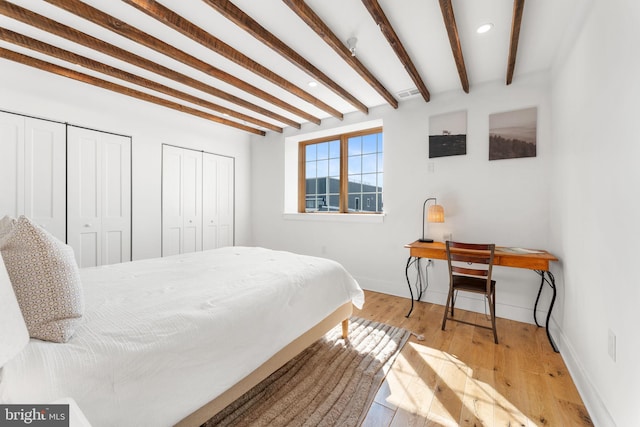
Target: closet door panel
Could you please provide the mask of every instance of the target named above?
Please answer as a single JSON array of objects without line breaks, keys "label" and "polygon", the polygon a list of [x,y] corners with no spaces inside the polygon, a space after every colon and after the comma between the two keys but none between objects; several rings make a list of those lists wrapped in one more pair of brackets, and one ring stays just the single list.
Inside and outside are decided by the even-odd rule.
[{"label": "closet door panel", "polygon": [[8,215],[14,218],[23,213],[24,207],[24,117],[13,114],[5,113],[0,112],[0,195],[0,218],[6,215]]},{"label": "closet door panel", "polygon": [[67,204],[68,226],[68,244],[73,248],[78,265],[82,268],[100,265],[100,261],[102,257],[99,241],[101,201],[100,194],[101,183],[100,168],[100,143],[97,135],[90,131],[69,126],[68,143],[68,197]]},{"label": "closet door panel", "polygon": [[203,155],[203,250],[218,248],[218,190],[217,186],[218,180],[218,156],[213,155],[205,152]]},{"label": "closet door panel", "polygon": [[182,253],[194,252],[202,250],[202,153],[190,150],[183,150],[183,181],[184,241]]},{"label": "closet door panel", "polygon": [[125,262],[131,260],[131,159],[130,138],[118,135],[103,134],[101,140],[102,145],[101,168],[102,172],[101,201],[101,221],[102,265]]},{"label": "closet door panel", "polygon": [[218,218],[219,226],[218,247],[230,246],[234,246],[234,158],[221,157],[219,162],[218,185]]},{"label": "closet door panel", "polygon": [[182,198],[182,150],[175,147],[167,146],[163,146],[162,169],[162,255],[166,256],[178,254],[182,252],[183,228],[183,219]]},{"label": "closet door panel", "polygon": [[65,128],[63,124],[25,117],[24,160],[24,214],[62,241],[66,241],[66,170],[65,165],[66,151]]}]

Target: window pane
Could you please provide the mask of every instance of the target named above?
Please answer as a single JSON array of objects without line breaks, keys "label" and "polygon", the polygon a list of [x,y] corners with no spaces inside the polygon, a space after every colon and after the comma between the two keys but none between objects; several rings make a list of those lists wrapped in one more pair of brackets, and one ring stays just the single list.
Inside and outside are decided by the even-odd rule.
[{"label": "window pane", "polygon": [[350,156],[348,160],[348,174],[358,174],[362,172],[362,156]]},{"label": "window pane", "polygon": [[367,155],[363,155],[362,158],[362,173],[372,173],[377,171],[377,155],[375,154],[371,154]]},{"label": "window pane", "polygon": [[329,164],[328,160],[320,160],[318,161],[317,162],[317,177],[320,178],[329,176]]},{"label": "window pane", "polygon": [[329,192],[332,193],[339,193],[340,191],[340,181],[339,177],[331,177],[329,183]]},{"label": "window pane", "polygon": [[361,191],[368,192],[374,192],[378,191],[378,186],[377,188],[376,182],[377,174],[363,174],[362,176],[363,190]]},{"label": "window pane", "polygon": [[354,212],[361,211],[362,209],[362,203],[361,194],[357,193],[359,194],[350,194],[348,198],[349,202],[349,207],[348,205],[349,210]]},{"label": "window pane", "polygon": [[310,145],[306,145],[305,152],[305,160],[307,161],[311,161],[316,160],[316,153],[317,149],[316,148],[316,144],[308,144]]},{"label": "window pane", "polygon": [[320,196],[321,195],[325,194],[327,191],[327,178],[325,177],[319,177],[317,180],[317,192]]},{"label": "window pane", "polygon": [[348,187],[348,192],[349,194],[354,193],[359,193],[362,191],[361,176],[362,175],[356,175],[352,176],[349,176]]},{"label": "window pane", "polygon": [[318,211],[327,211],[328,209],[327,203],[327,199],[325,195],[318,195],[317,200],[317,207]]},{"label": "window pane", "polygon": [[305,177],[308,178],[315,178],[316,176],[316,163],[317,162],[314,161],[310,162],[306,162],[305,171]]},{"label": "window pane", "polygon": [[340,172],[340,159],[338,158],[336,159],[330,159],[329,162],[329,176],[338,176],[339,178]]},{"label": "window pane", "polygon": [[377,141],[378,143],[378,147],[377,151],[381,153],[384,151],[383,148],[383,134],[381,133],[376,134],[378,135]]},{"label": "window pane", "polygon": [[378,191],[382,191],[383,187],[383,175],[382,173],[378,173],[377,176],[377,183]]},{"label": "window pane", "polygon": [[350,156],[354,155],[358,155],[362,153],[362,138],[363,137],[359,136],[357,137],[353,137],[348,139],[348,155]]},{"label": "window pane", "polygon": [[368,135],[364,135],[362,138],[363,140],[362,147],[362,153],[365,154],[372,153],[376,153],[377,149],[377,136],[380,134],[372,134]]},{"label": "window pane", "polygon": [[331,141],[329,144],[329,157],[332,158],[339,158],[340,156],[340,142],[341,141],[337,140],[335,141]]},{"label": "window pane", "polygon": [[339,195],[337,194],[333,194],[329,195],[329,211],[333,211],[335,212],[339,211]]},{"label": "window pane", "polygon": [[306,193],[307,195],[316,194],[316,179],[307,179],[306,182]]},{"label": "window pane", "polygon": [[382,153],[378,153],[377,158],[378,156],[377,163],[377,171],[379,172],[383,172],[383,155]]},{"label": "window pane", "polygon": [[363,211],[372,212],[376,212],[377,210],[376,192],[371,194],[363,194],[362,201],[362,209]]},{"label": "window pane", "polygon": [[317,160],[326,159],[329,157],[329,144],[328,142],[324,142],[324,143],[313,144],[317,146]]}]

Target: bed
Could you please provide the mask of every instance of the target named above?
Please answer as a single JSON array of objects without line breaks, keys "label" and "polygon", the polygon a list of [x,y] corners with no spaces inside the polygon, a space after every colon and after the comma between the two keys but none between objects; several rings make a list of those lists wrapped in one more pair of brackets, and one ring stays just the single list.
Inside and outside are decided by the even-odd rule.
[{"label": "bed", "polygon": [[67,397],[73,398],[93,426],[132,426],[199,425],[338,324],[346,325],[353,306],[362,307],[364,295],[357,283],[341,265],[331,260],[253,247],[231,247],[201,252],[80,270],[85,306],[82,322],[68,343],[60,344],[32,339],[20,353],[3,366],[0,384],[0,403],[50,402]]}]

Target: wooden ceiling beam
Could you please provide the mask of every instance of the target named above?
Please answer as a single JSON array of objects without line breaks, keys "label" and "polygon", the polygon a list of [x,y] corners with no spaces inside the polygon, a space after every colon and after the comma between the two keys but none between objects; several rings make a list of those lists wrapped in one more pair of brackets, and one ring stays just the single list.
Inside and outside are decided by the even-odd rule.
[{"label": "wooden ceiling beam", "polygon": [[158,105],[192,115],[258,135],[264,136],[266,132],[244,125],[171,101],[130,88],[123,86],[66,68],[38,59],[19,53],[0,47],[0,57],[68,78],[135,98]]},{"label": "wooden ceiling beam", "polygon": [[514,0],[512,23],[510,41],[509,53],[507,70],[506,83],[508,86],[512,83],[516,60],[520,32],[523,13],[525,0]]},{"label": "wooden ceiling beam", "polygon": [[86,34],[7,1],[0,1],[0,13],[6,16],[47,32],[51,33],[81,45],[160,75],[245,108],[280,122],[299,129],[301,124],[286,117],[204,83],[200,81],[153,62],[142,57],[119,48],[92,36]]},{"label": "wooden ceiling beam", "polygon": [[0,27],[0,39],[23,47],[32,50],[84,67],[131,83],[169,95],[214,111],[234,117],[240,120],[278,132],[282,134],[282,128],[202,99],[166,86],[150,80],[71,52],[40,41],[4,28]]},{"label": "wooden ceiling beam", "polygon": [[275,51],[305,72],[363,113],[368,113],[368,108],[362,103],[313,65],[278,38],[263,27],[256,21],[228,0],[202,0],[213,8],[223,16],[228,19],[260,41]]},{"label": "wooden ceiling beam", "polygon": [[122,0],[126,3],[145,13],[153,18],[188,37],[233,62],[245,68],[281,88],[293,94],[301,99],[339,119],[343,120],[343,114],[339,111],[332,107],[265,67],[201,28],[154,0]]},{"label": "wooden ceiling beam", "polygon": [[297,116],[316,124],[321,124],[319,118],[285,102],[278,97],[268,93],[226,72],[191,55],[120,20],[78,0],[44,0],[47,2],[116,33],[131,40],[180,62],[228,84],[235,86],[243,91],[281,108]]},{"label": "wooden ceiling beam", "polygon": [[315,12],[302,0],[282,0],[288,6],[313,30],[348,64],[388,103],[394,108],[398,108],[398,102],[393,96],[361,62],[354,56],[346,45],[341,41]]},{"label": "wooden ceiling beam", "polygon": [[469,83],[465,64],[463,56],[459,37],[452,4],[451,0],[439,0],[444,22],[448,35],[452,51],[458,72],[462,87],[465,93],[469,93]]},{"label": "wooden ceiling beam", "polygon": [[430,94],[414,64],[401,41],[377,0],[361,0],[396,54],[398,58],[418,89],[426,102],[430,102]]}]

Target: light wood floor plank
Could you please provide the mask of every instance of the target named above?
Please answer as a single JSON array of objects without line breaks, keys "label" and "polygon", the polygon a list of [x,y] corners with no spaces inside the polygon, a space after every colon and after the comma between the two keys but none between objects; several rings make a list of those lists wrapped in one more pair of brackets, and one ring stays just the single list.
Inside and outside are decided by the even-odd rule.
[{"label": "light wood floor plank", "polygon": [[[545,330],[534,325],[497,318],[499,345],[494,344],[492,331],[447,320],[446,331],[441,330],[444,306],[418,302],[409,318],[404,317],[411,306],[408,299],[367,291],[364,310],[356,310],[354,315],[402,327],[424,337],[423,342],[412,336],[396,360],[375,398],[364,425],[371,427],[492,426],[591,426],[592,422],[560,355],[554,352],[548,342]],[[488,324],[484,314],[455,309],[456,318]]]}]

